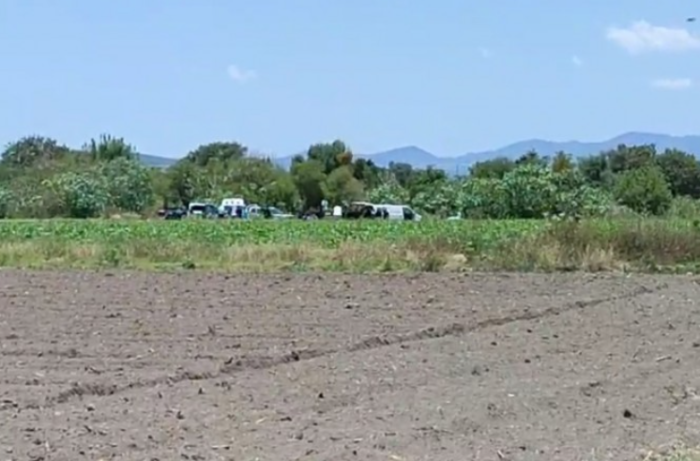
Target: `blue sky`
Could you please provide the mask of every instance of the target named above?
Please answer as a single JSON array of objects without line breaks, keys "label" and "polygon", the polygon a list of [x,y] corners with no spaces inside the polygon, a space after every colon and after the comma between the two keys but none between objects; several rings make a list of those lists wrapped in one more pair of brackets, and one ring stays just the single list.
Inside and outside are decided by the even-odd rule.
[{"label": "blue sky", "polygon": [[75,147],[103,132],[126,138],[144,153],[178,158],[200,144],[218,140],[237,140],[259,152],[280,156],[304,151],[311,143],[342,138],[357,152],[369,153],[414,144],[443,157],[490,149],[528,138],[602,140],[627,131],[648,131],[675,134],[700,134],[697,112],[700,102],[700,23],[687,23],[685,18],[700,14],[698,1],[618,0],[550,0],[469,2],[462,0],[245,0],[0,0],[0,103],[3,115],[0,131],[2,145],[27,134],[48,135]]}]

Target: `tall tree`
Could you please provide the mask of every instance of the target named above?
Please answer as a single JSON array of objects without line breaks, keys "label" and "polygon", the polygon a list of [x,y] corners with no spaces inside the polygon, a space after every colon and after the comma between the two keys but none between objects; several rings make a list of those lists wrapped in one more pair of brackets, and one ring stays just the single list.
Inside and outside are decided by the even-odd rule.
[{"label": "tall tree", "polygon": [[20,139],[8,145],[2,154],[2,158],[0,162],[5,165],[24,168],[40,166],[47,163],[62,159],[70,153],[70,149],[53,139],[41,136],[28,136]]}]

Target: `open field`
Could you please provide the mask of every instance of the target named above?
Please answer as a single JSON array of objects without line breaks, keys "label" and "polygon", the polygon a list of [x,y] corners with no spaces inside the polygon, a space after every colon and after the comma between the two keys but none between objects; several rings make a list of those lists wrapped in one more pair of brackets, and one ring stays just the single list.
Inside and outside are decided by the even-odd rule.
[{"label": "open field", "polygon": [[281,222],[260,221],[58,220],[0,220],[0,266],[31,268],[97,268],[206,269],[230,272],[328,271],[363,272],[494,270],[541,271],[572,270],[598,271],[605,270],[636,270],[656,272],[700,272],[700,228],[697,221],[666,219],[598,219],[576,223],[540,220],[387,222],[383,221],[334,221],[304,222],[296,220]]},{"label": "open field", "polygon": [[348,275],[289,274],[260,276],[183,273],[18,271],[0,270],[0,370],[0,459],[26,460],[330,460],[633,460],[679,440],[693,447],[700,442],[700,280],[692,276],[569,274],[550,275],[498,274]]}]

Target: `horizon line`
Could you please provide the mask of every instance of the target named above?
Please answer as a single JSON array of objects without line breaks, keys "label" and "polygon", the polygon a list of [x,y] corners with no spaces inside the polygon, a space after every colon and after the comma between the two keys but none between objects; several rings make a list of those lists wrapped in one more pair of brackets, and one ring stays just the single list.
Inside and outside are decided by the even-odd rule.
[{"label": "horizon line", "polygon": [[[521,144],[531,142],[538,142],[556,144],[567,144],[571,143],[586,144],[597,144],[606,143],[622,137],[635,135],[640,136],[653,136],[671,138],[677,138],[700,137],[700,135],[694,134],[672,134],[656,132],[638,131],[629,131],[601,140],[597,140],[583,141],[575,139],[563,140],[553,140],[541,138],[534,138],[526,139],[505,144],[500,147],[486,150],[474,151],[451,155],[438,155],[414,144],[409,144],[377,151],[373,153],[369,153],[353,152],[353,155],[371,157],[405,149],[417,149],[438,159],[455,159],[471,155],[480,155],[492,153]],[[284,159],[291,158],[297,155],[305,155],[306,151],[302,151],[292,154],[275,155],[259,152],[255,149],[248,148],[248,155],[259,157],[268,157],[272,159]],[[139,154],[152,157],[176,160],[184,158],[187,154],[178,157],[174,157],[154,154],[142,153]]]}]

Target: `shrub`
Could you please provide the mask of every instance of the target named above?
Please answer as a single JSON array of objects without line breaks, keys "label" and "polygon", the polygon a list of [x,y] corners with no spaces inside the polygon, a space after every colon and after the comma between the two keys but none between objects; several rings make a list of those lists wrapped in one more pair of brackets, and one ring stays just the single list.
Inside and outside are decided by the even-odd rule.
[{"label": "shrub", "polygon": [[673,199],[672,194],[666,179],[661,169],[655,166],[648,166],[640,168],[626,171],[618,178],[614,188],[614,196],[617,202],[630,208],[635,211],[646,214],[656,215],[660,215],[666,212],[670,207]]}]

